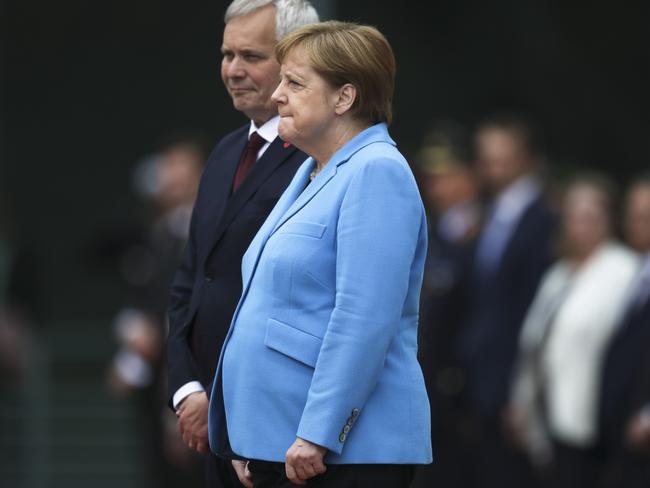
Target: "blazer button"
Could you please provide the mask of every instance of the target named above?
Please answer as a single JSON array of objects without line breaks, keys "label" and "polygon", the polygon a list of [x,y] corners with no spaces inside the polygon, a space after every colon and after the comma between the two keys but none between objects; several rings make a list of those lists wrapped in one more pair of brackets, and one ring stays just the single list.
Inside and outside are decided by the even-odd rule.
[{"label": "blazer button", "polygon": [[355,421],[355,419],[351,417],[349,418],[348,418],[346,423],[348,426],[352,426]]},{"label": "blazer button", "polygon": [[341,433],[339,437],[339,442],[344,443],[346,439],[346,434],[342,433]]},{"label": "blazer button", "polygon": [[347,435],[349,432],[351,427],[349,427],[351,426],[346,424],[343,429],[343,434]]},{"label": "blazer button", "polygon": [[356,418],[359,414],[359,410],[358,408],[354,408],[351,413],[351,417],[354,418]]}]

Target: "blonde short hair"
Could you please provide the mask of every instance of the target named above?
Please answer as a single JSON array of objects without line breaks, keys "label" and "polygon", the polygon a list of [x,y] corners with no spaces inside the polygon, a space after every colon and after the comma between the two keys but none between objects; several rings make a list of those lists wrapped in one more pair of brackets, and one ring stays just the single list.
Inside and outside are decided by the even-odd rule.
[{"label": "blonde short hair", "polygon": [[389,124],[392,120],[392,104],[395,74],[395,59],[391,48],[385,37],[374,27],[338,21],[329,21],[304,26],[295,30],[282,39],[276,47],[275,53],[279,63],[283,62],[292,51],[299,48],[305,53],[315,71],[334,87],[339,87],[350,82],[357,90],[357,96],[352,107],[353,113],[356,117],[374,123],[385,122]]}]

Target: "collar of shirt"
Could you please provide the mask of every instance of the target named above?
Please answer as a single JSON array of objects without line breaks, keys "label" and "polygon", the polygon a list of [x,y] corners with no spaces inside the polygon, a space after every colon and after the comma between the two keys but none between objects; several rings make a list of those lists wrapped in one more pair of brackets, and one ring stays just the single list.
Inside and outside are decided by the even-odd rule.
[{"label": "collar of shirt", "polygon": [[249,139],[252,132],[257,132],[261,137],[267,141],[258,152],[257,159],[261,157],[268,148],[273,140],[278,136],[278,128],[280,117],[277,115],[259,127],[251,120],[249,131]]},{"label": "collar of shirt", "polygon": [[519,178],[499,194],[495,203],[493,216],[492,218],[504,223],[511,223],[517,220],[525,210],[541,193],[541,188],[539,182],[532,175],[526,175]]}]

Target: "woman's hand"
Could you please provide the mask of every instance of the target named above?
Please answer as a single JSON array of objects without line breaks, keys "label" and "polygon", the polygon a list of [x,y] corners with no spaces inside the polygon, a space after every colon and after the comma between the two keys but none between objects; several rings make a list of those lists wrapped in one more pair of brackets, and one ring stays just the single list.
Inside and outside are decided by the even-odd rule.
[{"label": "woman's hand", "polygon": [[286,461],[285,465],[287,478],[293,483],[299,485],[305,485],[307,480],[313,477],[324,473],[327,469],[323,461],[324,456],[328,449],[300,438],[297,439],[288,450],[285,457]]},{"label": "woman's hand", "polygon": [[253,488],[252,476],[248,468],[248,462],[240,460],[232,460],[231,462],[234,469],[240,481],[244,487],[249,488]]}]

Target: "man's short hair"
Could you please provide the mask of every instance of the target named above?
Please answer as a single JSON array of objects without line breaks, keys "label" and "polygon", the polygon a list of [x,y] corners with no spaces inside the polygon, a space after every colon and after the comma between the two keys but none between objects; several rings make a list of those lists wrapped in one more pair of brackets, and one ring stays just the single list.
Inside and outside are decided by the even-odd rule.
[{"label": "man's short hair", "polygon": [[515,112],[504,111],[495,113],[484,119],[478,124],[477,131],[479,133],[485,130],[495,129],[502,130],[512,135],[515,139],[519,141],[530,156],[544,156],[544,151],[543,146],[539,132],[532,122],[521,114]]},{"label": "man's short hair", "polygon": [[224,18],[224,22],[227,23],[234,18],[249,14],[268,5],[274,5],[276,9],[275,25],[276,35],[276,40],[280,40],[287,34],[293,30],[304,25],[317,22],[319,21],[318,13],[308,0],[234,0],[227,9]]}]

